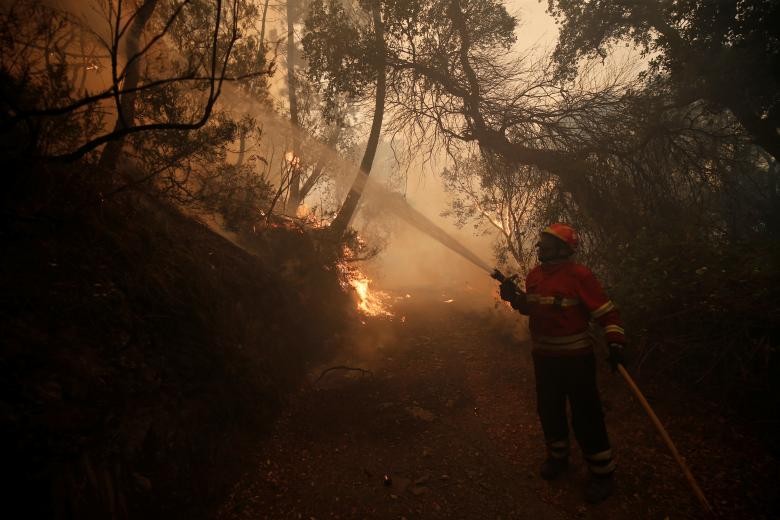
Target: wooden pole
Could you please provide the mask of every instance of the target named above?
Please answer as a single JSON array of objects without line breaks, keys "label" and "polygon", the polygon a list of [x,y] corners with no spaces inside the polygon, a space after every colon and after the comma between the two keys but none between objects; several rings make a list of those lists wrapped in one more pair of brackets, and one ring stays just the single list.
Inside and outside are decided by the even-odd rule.
[{"label": "wooden pole", "polygon": [[697,482],[686,463],[680,454],[665,428],[638,387],[633,379],[622,364],[618,364],[617,368],[621,375],[627,383],[643,407],[677,462],[696,496],[702,506],[710,515],[714,514],[714,510],[703,493]]}]

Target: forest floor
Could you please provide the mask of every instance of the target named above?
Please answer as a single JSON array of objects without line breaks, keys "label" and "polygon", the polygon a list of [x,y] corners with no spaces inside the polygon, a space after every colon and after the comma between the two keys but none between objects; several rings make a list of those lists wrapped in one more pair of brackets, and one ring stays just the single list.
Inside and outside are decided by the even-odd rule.
[{"label": "forest floor", "polygon": [[[473,310],[459,304],[457,296],[422,292],[409,298],[397,297],[394,318],[368,318],[351,341],[358,343],[341,358],[311,373],[308,383],[294,396],[268,436],[258,436],[258,452],[246,458],[255,461],[217,514],[221,519],[434,518],[528,518],[671,519],[704,517],[676,464],[620,376],[610,374],[605,362],[600,363],[599,382],[618,468],[615,495],[597,506],[588,505],[581,499],[587,472],[575,444],[571,468],[558,481],[546,482],[538,478],[538,468],[544,457],[543,440],[535,409],[534,379],[528,343],[517,339],[516,330],[524,327],[503,309]],[[644,377],[639,382],[722,518],[777,518],[778,463],[737,419],[715,403],[685,397],[682,389]],[[342,364],[371,372],[333,369],[319,378],[325,368]]]}]

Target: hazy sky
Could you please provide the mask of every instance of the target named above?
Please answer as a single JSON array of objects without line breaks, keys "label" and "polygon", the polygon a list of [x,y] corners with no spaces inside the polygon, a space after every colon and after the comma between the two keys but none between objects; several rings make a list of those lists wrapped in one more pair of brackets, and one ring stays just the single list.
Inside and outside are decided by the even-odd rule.
[{"label": "hazy sky", "polygon": [[510,0],[507,4],[509,12],[519,20],[519,27],[517,31],[519,48],[524,49],[535,46],[553,46],[557,37],[558,30],[552,17],[546,12],[547,0],[540,1],[534,0]]}]

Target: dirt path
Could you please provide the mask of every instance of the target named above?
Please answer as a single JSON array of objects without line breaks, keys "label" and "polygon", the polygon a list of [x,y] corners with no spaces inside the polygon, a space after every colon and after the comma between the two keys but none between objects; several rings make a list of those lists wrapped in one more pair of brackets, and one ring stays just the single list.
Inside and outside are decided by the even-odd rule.
[{"label": "dirt path", "polygon": [[[678,469],[623,384],[608,373],[600,374],[608,423],[619,466],[617,493],[598,506],[586,506],[580,497],[586,476],[580,455],[574,449],[573,466],[559,481],[548,483],[538,478],[537,469],[543,458],[543,442],[535,410],[532,369],[527,345],[512,339],[510,322],[505,313],[477,313],[443,302],[439,294],[405,300],[396,305],[396,320],[370,320],[360,327],[364,353],[335,362],[371,370],[371,374],[335,369],[296,395],[268,438],[260,439],[260,466],[250,468],[218,515],[224,519],[255,518],[289,519],[302,518],[504,518],[562,519],[567,518],[699,518],[699,510]],[[711,498],[726,518],[772,518],[768,494],[773,493],[778,471],[773,459],[713,411],[683,403],[671,393],[663,400],[648,393]]]}]

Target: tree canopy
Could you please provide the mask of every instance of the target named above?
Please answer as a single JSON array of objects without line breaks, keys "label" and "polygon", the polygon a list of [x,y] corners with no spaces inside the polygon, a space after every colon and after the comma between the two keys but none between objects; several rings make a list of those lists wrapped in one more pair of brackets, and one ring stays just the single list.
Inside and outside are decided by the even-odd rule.
[{"label": "tree canopy", "polygon": [[684,104],[701,99],[717,107],[730,110],[756,142],[776,158],[780,160],[780,4],[774,0],[706,1],[689,0],[653,2],[637,0],[549,0],[549,10],[562,25],[555,54],[559,74],[568,78],[575,77],[579,58],[597,55],[604,57],[612,45],[628,42],[638,46],[650,62],[647,82],[664,85],[671,89],[677,101]]}]

